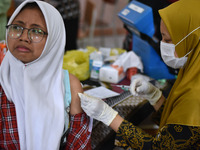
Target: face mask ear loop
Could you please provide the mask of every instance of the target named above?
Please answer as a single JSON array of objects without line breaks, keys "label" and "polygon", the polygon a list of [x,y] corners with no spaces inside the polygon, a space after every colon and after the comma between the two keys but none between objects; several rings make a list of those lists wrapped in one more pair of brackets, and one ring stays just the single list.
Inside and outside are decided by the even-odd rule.
[{"label": "face mask ear loop", "polygon": [[200,26],[198,27],[192,31],[181,40],[174,46],[176,46],[182,42],[184,40],[191,34],[195,31],[199,29],[200,27]]},{"label": "face mask ear loop", "polygon": [[193,49],[189,51],[184,57],[187,57],[193,50]]}]

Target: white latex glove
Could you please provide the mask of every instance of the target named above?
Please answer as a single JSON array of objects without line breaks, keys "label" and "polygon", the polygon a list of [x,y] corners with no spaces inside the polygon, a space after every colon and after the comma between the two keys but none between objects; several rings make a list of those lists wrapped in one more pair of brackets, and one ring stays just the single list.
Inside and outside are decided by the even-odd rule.
[{"label": "white latex glove", "polygon": [[145,80],[141,78],[136,78],[138,79],[134,79],[131,83],[130,88],[130,92],[135,96],[140,96],[146,99],[150,102],[151,105],[153,105],[158,101],[162,94],[162,92],[156,87],[152,84]]},{"label": "white latex glove", "polygon": [[108,126],[109,126],[118,113],[118,112],[113,109],[101,99],[96,98],[88,95],[86,94],[78,93],[79,96],[81,100],[81,106],[83,110],[84,110],[87,115],[102,122]]}]

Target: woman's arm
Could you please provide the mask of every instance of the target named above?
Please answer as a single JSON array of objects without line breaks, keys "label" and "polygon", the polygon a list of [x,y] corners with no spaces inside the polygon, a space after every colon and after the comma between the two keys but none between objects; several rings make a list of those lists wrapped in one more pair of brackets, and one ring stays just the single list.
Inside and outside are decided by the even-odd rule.
[{"label": "woman's arm", "polygon": [[83,90],[80,82],[78,78],[71,74],[69,74],[70,81],[71,95],[71,103],[70,110],[70,114],[73,115],[83,112],[82,108],[81,107],[80,99],[78,95],[78,93],[83,93]]},{"label": "woman's arm", "polygon": [[[110,126],[115,132],[117,132],[121,124],[124,120],[124,118],[123,118],[118,114],[111,123]],[[158,111],[160,107],[161,107],[165,100],[165,97],[162,95],[160,98],[153,107],[154,107],[155,111]]]},{"label": "woman's arm", "polygon": [[121,124],[124,120],[124,118],[123,118],[118,114],[111,123],[110,126],[115,132],[117,132]]},{"label": "woman's arm", "polygon": [[70,74],[69,75],[71,92],[71,96],[70,115],[70,127],[69,132],[67,137],[67,141],[66,145],[65,150],[72,149],[86,150],[91,150],[91,132],[89,129],[90,119],[83,111],[81,107],[80,99],[78,95],[78,93],[83,93],[83,90],[80,81],[74,75]]}]

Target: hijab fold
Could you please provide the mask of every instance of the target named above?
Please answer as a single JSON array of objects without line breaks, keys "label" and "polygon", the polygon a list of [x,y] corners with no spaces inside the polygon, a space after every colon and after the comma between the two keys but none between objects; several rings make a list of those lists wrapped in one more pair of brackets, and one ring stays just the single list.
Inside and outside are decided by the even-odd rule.
[{"label": "hijab fold", "polygon": [[[8,51],[1,65],[0,72],[0,81],[2,86],[9,101],[12,101],[15,105],[17,119],[18,131],[20,143],[20,150],[39,150],[52,149],[54,150],[59,149],[60,141],[64,128],[64,93],[63,72],[62,67],[64,51],[65,41],[65,29],[62,17],[56,9],[48,3],[36,0],[26,0],[17,8],[9,20],[8,24],[11,24],[15,17],[19,14],[21,9],[28,3],[35,2],[37,3],[44,16],[47,28],[48,34],[46,43],[42,53],[40,57],[32,62],[25,64],[18,60]],[[8,47],[9,50],[9,44]]]}]

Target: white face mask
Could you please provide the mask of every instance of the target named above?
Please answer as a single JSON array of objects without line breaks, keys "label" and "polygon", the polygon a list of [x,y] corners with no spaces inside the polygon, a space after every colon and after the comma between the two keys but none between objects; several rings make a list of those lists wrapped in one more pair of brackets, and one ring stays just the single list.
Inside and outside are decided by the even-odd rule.
[{"label": "white face mask", "polygon": [[175,45],[170,43],[166,43],[161,41],[160,44],[161,56],[164,62],[169,66],[175,69],[177,69],[183,67],[187,61],[187,57],[189,54],[192,50],[190,50],[190,52],[189,52],[184,56],[180,58],[176,57],[175,56],[175,47],[179,44],[185,39],[192,33],[200,28],[200,26],[198,27],[192,31],[181,40]]},{"label": "white face mask", "polygon": [[180,58],[176,57],[175,56],[175,46],[174,44],[166,43],[165,43],[161,41],[160,43],[161,55],[162,58],[165,63],[169,66],[175,69],[177,69],[183,67],[187,61],[187,56],[191,51],[184,56]]}]

